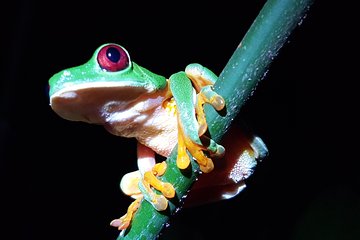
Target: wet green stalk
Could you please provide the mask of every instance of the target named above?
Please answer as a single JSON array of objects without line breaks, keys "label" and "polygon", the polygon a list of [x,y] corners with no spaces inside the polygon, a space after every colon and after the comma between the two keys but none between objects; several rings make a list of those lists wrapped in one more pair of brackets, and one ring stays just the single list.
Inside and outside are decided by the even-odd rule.
[{"label": "wet green stalk", "polygon": [[[237,116],[241,108],[246,102],[257,85],[261,81],[268,70],[270,64],[291,33],[295,28],[303,19],[313,0],[269,0],[263,7],[220,75],[218,80],[215,85],[216,92],[223,96],[226,102],[226,110],[220,114],[207,105],[206,108],[206,114],[209,127],[209,133],[214,140],[219,141],[229,128],[233,119]],[[175,163],[177,152],[175,148],[171,155],[167,160],[169,166],[166,174],[162,177],[162,181],[173,183],[177,193],[174,199],[169,202],[169,207],[167,211],[161,212],[156,211],[148,202],[142,201],[141,205],[135,215],[130,229],[125,232],[124,236],[119,236],[117,240],[124,239],[156,239],[159,234],[171,216],[181,205],[181,200],[190,188],[192,184],[198,176],[198,166],[195,161],[191,163],[191,171],[185,172],[180,172]]]}]

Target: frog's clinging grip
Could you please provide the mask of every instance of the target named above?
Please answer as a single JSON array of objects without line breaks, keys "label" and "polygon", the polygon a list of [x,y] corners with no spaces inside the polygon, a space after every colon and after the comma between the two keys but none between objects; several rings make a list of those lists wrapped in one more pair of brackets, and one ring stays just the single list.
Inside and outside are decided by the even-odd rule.
[{"label": "frog's clinging grip", "polygon": [[173,198],[175,195],[175,190],[173,186],[169,183],[163,182],[159,180],[156,176],[162,176],[165,171],[167,166],[165,161],[162,162],[157,164],[156,164],[152,170],[153,171],[149,171],[145,172],[144,177],[144,181],[148,182],[150,185],[159,191],[167,198]]},{"label": "frog's clinging grip", "polygon": [[119,229],[117,230],[123,230],[127,228],[130,224],[133,217],[133,214],[136,212],[140,205],[142,198],[137,198],[136,200],[132,202],[129,206],[126,214],[118,219],[111,221],[110,225]]},{"label": "frog's clinging grip", "polygon": [[142,199],[151,203],[156,210],[161,211],[168,207],[168,198],[174,197],[176,193],[173,185],[162,181],[158,177],[164,174],[166,170],[166,162],[156,164],[154,152],[165,157],[169,156],[174,147],[178,144],[177,166],[181,169],[186,169],[190,163],[190,155],[195,158],[203,172],[210,172],[214,167],[211,157],[218,157],[223,155],[225,149],[206,135],[207,125],[203,104],[210,104],[217,110],[221,110],[225,104],[224,99],[214,91],[213,86],[218,77],[208,69],[199,64],[190,64],[182,71],[172,75],[167,79],[144,68],[132,61],[127,50],[120,45],[113,43],[100,45],[94,52],[93,56],[84,64],[66,69],[55,74],[49,80],[49,86],[50,106],[58,115],[67,120],[78,121],[102,125],[111,133],[117,136],[136,138],[138,142],[138,171],[131,172],[123,176],[120,185],[122,192],[136,199],[129,206],[125,215],[110,224],[123,231],[130,225],[134,214],[137,210]]},{"label": "frog's clinging grip", "polygon": [[218,111],[222,110],[225,105],[225,100],[213,90],[213,86],[217,80],[217,76],[210,70],[206,68],[199,64],[190,64],[186,67],[185,72],[187,76],[191,80],[193,85],[197,91],[196,113],[199,124],[199,136],[203,135],[207,130],[207,126],[205,114],[203,106],[206,102],[210,104]]},{"label": "frog's clinging grip", "polygon": [[[192,64],[186,67],[185,72],[179,72],[170,76],[169,82],[171,91],[175,100],[177,107],[178,131],[178,149],[177,164],[179,168],[184,169],[189,165],[190,161],[186,149],[195,158],[200,166],[200,169],[204,172],[209,172],[214,168],[212,160],[203,151],[209,152],[209,155],[216,156],[221,156],[224,152],[224,148],[208,138],[200,139],[205,133],[207,129],[207,125],[203,105],[207,103],[211,104],[216,110],[220,110],[224,107],[225,103],[224,99],[213,90],[212,87],[216,80],[216,75],[199,64]],[[202,139],[206,139],[205,144]]]},{"label": "frog's clinging grip", "polygon": [[168,200],[166,199],[164,195],[158,194],[155,193],[152,189],[150,185],[147,181],[143,180],[139,182],[139,188],[142,193],[143,193],[143,197],[158,211],[163,211],[167,208],[168,204]]},{"label": "frog's clinging grip", "polygon": [[[167,166],[166,162],[164,161],[155,165],[152,170],[145,172],[143,178],[139,183],[139,188],[143,195],[146,200],[153,205],[153,207],[159,211],[162,211],[166,209],[168,205],[168,201],[167,198],[173,198],[175,195],[175,190],[172,184],[160,181],[157,177],[161,176],[165,173]],[[153,191],[152,187],[161,192],[163,195],[158,194]]]}]

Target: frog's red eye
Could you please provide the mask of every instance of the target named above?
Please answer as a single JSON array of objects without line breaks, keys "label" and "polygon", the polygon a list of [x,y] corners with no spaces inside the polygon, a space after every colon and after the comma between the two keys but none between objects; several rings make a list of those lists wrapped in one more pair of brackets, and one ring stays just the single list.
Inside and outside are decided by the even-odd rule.
[{"label": "frog's red eye", "polygon": [[118,45],[113,44],[109,44],[100,49],[98,53],[97,60],[101,68],[112,72],[123,70],[129,66],[129,57],[127,53],[123,48]]}]

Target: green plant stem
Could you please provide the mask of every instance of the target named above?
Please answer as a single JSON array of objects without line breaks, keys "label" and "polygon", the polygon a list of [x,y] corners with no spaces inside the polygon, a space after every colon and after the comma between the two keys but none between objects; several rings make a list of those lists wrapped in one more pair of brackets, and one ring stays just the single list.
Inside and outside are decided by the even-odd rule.
[{"label": "green plant stem", "polygon": [[[209,127],[209,132],[212,138],[219,142],[230,126],[232,121],[237,115],[242,107],[255,89],[257,85],[264,77],[271,63],[291,33],[299,23],[301,23],[312,2],[311,0],[269,0],[265,4],[248,31],[228,62],[215,85],[215,90],[226,100],[226,110],[220,113],[216,112],[212,107],[206,106],[206,114]],[[198,166],[195,161],[191,161],[191,170],[184,172],[180,171],[176,165],[176,160],[177,150],[175,146],[174,150],[167,160],[168,168],[165,174],[162,178],[163,181],[172,183],[176,190],[176,197],[170,201],[167,211],[161,212],[156,211],[148,202],[142,201],[141,205],[135,215],[130,228],[124,234],[124,236],[119,236],[117,240],[124,239],[156,239],[169,219],[181,206],[181,201],[187,193],[191,186],[198,176],[199,172]]]}]

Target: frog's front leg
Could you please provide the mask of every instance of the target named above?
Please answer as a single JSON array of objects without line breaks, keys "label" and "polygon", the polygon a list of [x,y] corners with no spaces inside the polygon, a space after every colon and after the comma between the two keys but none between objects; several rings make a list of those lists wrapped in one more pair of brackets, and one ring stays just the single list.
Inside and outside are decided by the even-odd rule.
[{"label": "frog's front leg", "polygon": [[223,98],[214,91],[213,90],[213,86],[217,80],[218,77],[211,71],[202,65],[193,63],[188,65],[185,70],[186,75],[191,81],[197,93],[196,106],[195,111],[196,109],[196,114],[197,120],[199,124],[199,136],[201,136],[207,131],[207,126],[205,114],[203,106],[206,102],[210,104],[218,111],[222,110],[225,106],[225,102]]},{"label": "frog's front leg", "polygon": [[188,167],[190,163],[190,159],[187,153],[187,149],[194,158],[195,158],[203,172],[210,172],[214,167],[211,159],[207,155],[215,155],[220,156],[225,152],[223,147],[204,135],[207,129],[207,125],[203,105],[207,103],[211,104],[216,110],[220,110],[224,107],[225,103],[224,99],[219,95],[213,91],[212,87],[218,77],[210,71],[198,64],[191,64],[186,68],[185,72],[179,72],[171,76],[169,81],[171,91],[176,102],[178,123],[178,148],[177,165],[180,169],[184,169]]},{"label": "frog's front leg", "polygon": [[[156,210],[161,211],[166,209],[168,205],[168,201],[167,198],[173,198],[175,195],[175,190],[170,183],[162,182],[157,178],[165,173],[167,167],[166,162],[155,163],[155,154],[153,150],[139,143],[137,145],[137,162],[139,170],[128,173],[122,178],[120,185],[121,189],[125,194],[130,196],[135,199],[128,208],[126,214],[118,219],[113,220],[109,225],[116,227],[120,230],[126,229],[130,224],[134,214],[137,210],[143,198],[153,205]],[[161,192],[163,194],[157,194],[153,189],[153,188]]]}]

